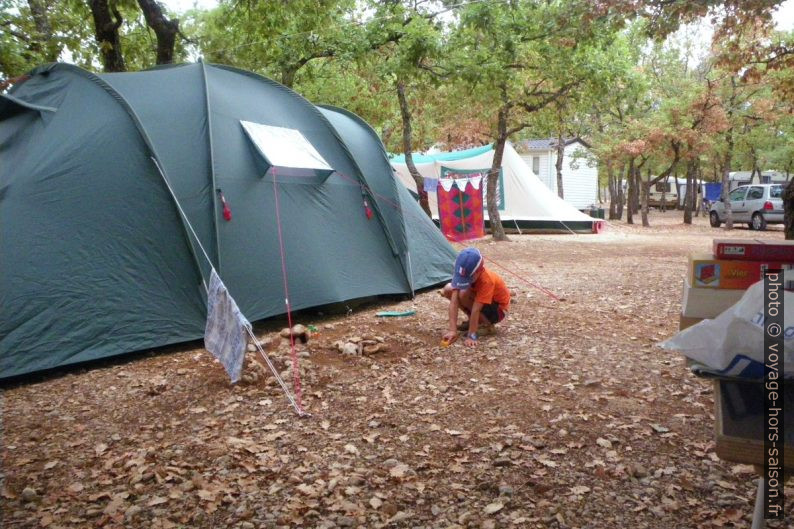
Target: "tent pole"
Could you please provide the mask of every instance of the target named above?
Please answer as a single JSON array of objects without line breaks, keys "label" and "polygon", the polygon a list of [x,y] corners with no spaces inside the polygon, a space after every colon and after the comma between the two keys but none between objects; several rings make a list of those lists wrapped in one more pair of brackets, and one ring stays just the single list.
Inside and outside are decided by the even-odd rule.
[{"label": "tent pole", "polygon": [[256,347],[261,356],[265,361],[273,374],[278,384],[279,384],[288,400],[300,417],[309,416],[311,415],[304,411],[298,404],[283,379],[280,375],[268,356],[262,348],[260,342],[253,333],[250,327],[246,326],[245,328],[251,340]]},{"label": "tent pole", "polygon": [[209,91],[205,66],[204,61],[200,59],[205,93],[205,106],[207,118],[207,124],[209,151],[209,166],[211,182],[211,195],[213,215],[212,214],[215,240],[217,263],[217,268],[220,276],[221,266],[221,257],[219,236],[218,217],[217,195],[218,191],[214,167],[214,156],[211,113],[210,104]]},{"label": "tent pole", "polygon": [[415,291],[413,281],[413,275],[411,257],[410,251],[406,250],[407,259],[409,272],[408,276],[410,289],[411,289],[412,299],[415,298]]}]

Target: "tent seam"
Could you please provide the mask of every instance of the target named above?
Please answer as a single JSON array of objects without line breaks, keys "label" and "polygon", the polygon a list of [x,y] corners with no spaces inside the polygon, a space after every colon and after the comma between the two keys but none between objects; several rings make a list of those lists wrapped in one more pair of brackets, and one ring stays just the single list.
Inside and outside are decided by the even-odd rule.
[{"label": "tent seam", "polygon": [[200,61],[204,84],[205,98],[205,104],[207,119],[207,124],[209,151],[209,161],[210,175],[212,188],[211,192],[212,202],[212,216],[215,235],[215,241],[217,265],[217,270],[219,277],[221,272],[221,258],[219,228],[218,224],[217,185],[215,171],[215,164],[211,120],[210,97],[205,63]]},{"label": "tent seam", "polygon": [[211,63],[210,66],[236,73],[264,82],[280,90],[304,104],[308,104],[312,112],[324,123],[328,130],[336,140],[352,165],[358,171],[357,179],[369,198],[377,215],[382,229],[394,256],[400,256],[396,243],[387,226],[377,201],[370,191],[369,187],[363,177],[363,172],[356,162],[352,154],[333,126],[314,104],[293,90],[264,76],[252,72],[239,69],[231,66]]},{"label": "tent seam", "polygon": [[[316,105],[317,107],[322,108],[343,114],[363,127],[366,132],[376,141],[377,145],[382,146],[383,159],[392,174],[390,180],[391,188],[395,193],[399,207],[399,212],[400,216],[403,220],[403,235],[405,239],[405,252],[408,257],[408,262],[403,262],[403,271],[409,286],[412,292],[414,291],[410,268],[410,258],[407,240],[408,235],[405,228],[404,214],[401,202],[399,200],[396,186],[397,184],[392,171],[394,171],[388,158],[385,154],[385,147],[380,138],[368,123],[355,113],[342,108],[329,105]],[[354,162],[363,177],[363,172],[354,160]],[[337,137],[344,146],[347,151],[347,147],[342,139]],[[377,201],[373,198],[373,201],[377,207]],[[399,257],[403,254],[395,252]],[[348,153],[350,154],[352,159],[352,153]],[[388,234],[389,238],[392,235]]]}]

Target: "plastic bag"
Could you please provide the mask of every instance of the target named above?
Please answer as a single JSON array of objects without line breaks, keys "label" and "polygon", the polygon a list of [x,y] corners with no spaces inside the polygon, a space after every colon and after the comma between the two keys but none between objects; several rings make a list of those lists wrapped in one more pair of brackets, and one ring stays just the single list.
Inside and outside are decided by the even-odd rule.
[{"label": "plastic bag", "polygon": [[[759,281],[751,286],[737,303],[712,320],[705,320],[680,332],[671,338],[658,345],[665,349],[679,351],[692,360],[726,376],[738,376],[752,378],[762,378],[764,374],[764,298],[763,281]],[[782,291],[784,318],[782,333],[784,339],[783,364],[783,373],[787,378],[794,376],[794,292]],[[794,271],[784,271],[784,278],[786,283],[794,279]]]}]

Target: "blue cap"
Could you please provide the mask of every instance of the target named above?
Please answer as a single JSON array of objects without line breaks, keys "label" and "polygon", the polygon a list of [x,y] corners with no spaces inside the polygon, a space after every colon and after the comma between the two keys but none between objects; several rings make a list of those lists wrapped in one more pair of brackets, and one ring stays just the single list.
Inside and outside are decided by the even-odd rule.
[{"label": "blue cap", "polygon": [[456,258],[454,271],[451,285],[453,289],[465,290],[471,286],[471,278],[477,270],[481,267],[483,260],[481,253],[476,248],[470,247],[461,251]]}]

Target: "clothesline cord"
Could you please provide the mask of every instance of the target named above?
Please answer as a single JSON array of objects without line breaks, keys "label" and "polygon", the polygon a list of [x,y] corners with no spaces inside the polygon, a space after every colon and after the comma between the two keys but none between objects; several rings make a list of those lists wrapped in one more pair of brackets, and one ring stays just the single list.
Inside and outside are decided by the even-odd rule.
[{"label": "clothesline cord", "polygon": [[[307,415],[300,404],[300,400],[296,401],[273,364],[261,347],[258,340],[254,335],[249,325],[244,325],[246,331],[270,369],[289,401],[295,409],[299,416],[303,416]],[[214,266],[183,209],[170,184],[164,174],[157,160],[153,157],[151,158],[162,178],[172,197],[177,207],[179,212],[207,262],[212,270],[214,270]],[[208,287],[202,276],[202,282],[206,292],[209,292]],[[293,353],[294,351],[294,340],[293,342]],[[293,363],[293,372],[295,370]]]}]

